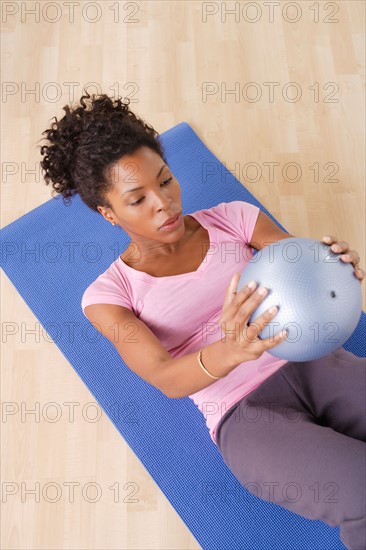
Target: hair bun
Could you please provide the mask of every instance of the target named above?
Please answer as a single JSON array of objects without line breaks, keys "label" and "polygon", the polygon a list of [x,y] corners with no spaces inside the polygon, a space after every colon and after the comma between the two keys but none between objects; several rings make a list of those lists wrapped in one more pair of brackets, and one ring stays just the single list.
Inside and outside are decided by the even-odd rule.
[{"label": "hair bun", "polygon": [[110,206],[105,196],[113,184],[108,178],[108,168],[122,156],[132,154],[143,145],[150,147],[166,162],[161,145],[157,138],[157,132],[129,109],[130,101],[127,97],[125,104],[121,98],[113,99],[105,94],[91,95],[87,92],[80,99],[79,105],[64,106],[65,115],[59,120],[55,117],[50,127],[42,133],[49,142],[41,147],[40,153],[44,157],[40,162],[46,184],[52,184],[53,190],[63,196],[67,203],[75,193],[79,193],[82,200],[93,210],[97,210],[98,205]]}]

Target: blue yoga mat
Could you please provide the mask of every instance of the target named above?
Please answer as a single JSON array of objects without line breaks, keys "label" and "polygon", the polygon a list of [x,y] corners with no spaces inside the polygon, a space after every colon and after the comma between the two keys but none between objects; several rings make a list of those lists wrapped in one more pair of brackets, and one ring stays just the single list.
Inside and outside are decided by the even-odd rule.
[{"label": "blue yoga mat", "polygon": [[[128,235],[107,223],[100,214],[92,211],[76,195],[69,206],[64,205],[61,196],[54,198],[1,229],[2,247],[1,266],[17,290],[131,448],[146,468],[203,549],[222,550],[306,550],[345,549],[339,538],[339,528],[333,528],[320,521],[309,520],[249,493],[229,470],[211,439],[202,414],[189,398],[170,399],[143,380],[127,367],[110,341],[99,333],[83,314],[81,304],[82,293],[126,248],[129,240]],[[235,200],[249,201],[259,207],[284,229],[259,202],[208,149],[189,125],[184,121],[160,135],[169,165],[181,185],[183,214]],[[366,315],[363,311],[357,329],[343,347],[362,357],[366,357],[366,345],[364,340]],[[69,323],[73,323],[74,338],[70,338]]]}]

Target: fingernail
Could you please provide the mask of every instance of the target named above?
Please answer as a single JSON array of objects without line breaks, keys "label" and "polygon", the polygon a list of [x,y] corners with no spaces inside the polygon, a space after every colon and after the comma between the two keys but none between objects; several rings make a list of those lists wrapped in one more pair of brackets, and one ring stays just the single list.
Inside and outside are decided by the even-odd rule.
[{"label": "fingernail", "polygon": [[256,282],[253,280],[249,282],[248,285],[249,288],[254,289],[256,285]]},{"label": "fingernail", "polygon": [[258,293],[261,295],[262,295],[266,294],[267,290],[265,287],[261,287],[258,289]]}]

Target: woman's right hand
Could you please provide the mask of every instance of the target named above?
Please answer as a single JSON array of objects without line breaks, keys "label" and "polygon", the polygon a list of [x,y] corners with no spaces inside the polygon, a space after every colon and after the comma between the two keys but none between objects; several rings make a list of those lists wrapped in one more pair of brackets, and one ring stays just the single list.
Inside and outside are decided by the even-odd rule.
[{"label": "woman's right hand", "polygon": [[266,339],[261,339],[257,336],[269,322],[274,318],[278,311],[278,307],[274,312],[270,313],[268,310],[254,320],[248,325],[249,319],[255,310],[266,296],[268,291],[264,295],[259,294],[256,284],[253,289],[246,285],[237,293],[237,287],[240,277],[240,273],[235,273],[227,289],[224,303],[219,323],[222,330],[225,334],[224,341],[227,342],[230,348],[240,362],[256,359],[261,356],[263,352],[274,347],[286,338],[288,334],[281,331]]}]

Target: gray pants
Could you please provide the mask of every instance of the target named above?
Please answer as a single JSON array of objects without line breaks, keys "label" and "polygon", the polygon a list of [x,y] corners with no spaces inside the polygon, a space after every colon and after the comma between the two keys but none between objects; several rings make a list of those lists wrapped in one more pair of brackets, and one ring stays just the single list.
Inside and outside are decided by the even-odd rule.
[{"label": "gray pants", "polygon": [[340,527],[340,539],[349,550],[366,550],[366,527],[365,512],[366,490],[366,360],[339,347],[335,352],[317,360],[286,363],[259,386],[229,409],[221,419],[217,429],[217,444],[224,461],[238,480],[249,492],[262,499],[277,504],[306,518],[320,520],[333,527]]}]

